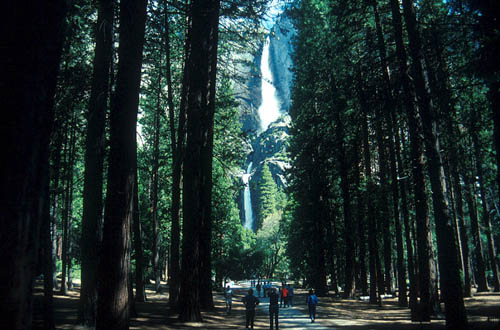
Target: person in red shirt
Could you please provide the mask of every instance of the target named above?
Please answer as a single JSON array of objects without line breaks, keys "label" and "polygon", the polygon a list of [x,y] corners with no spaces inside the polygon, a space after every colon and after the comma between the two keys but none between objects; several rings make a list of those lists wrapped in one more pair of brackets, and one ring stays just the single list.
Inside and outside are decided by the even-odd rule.
[{"label": "person in red shirt", "polygon": [[283,302],[283,306],[286,308],[288,305],[288,290],[286,286],[285,285],[282,289]]}]

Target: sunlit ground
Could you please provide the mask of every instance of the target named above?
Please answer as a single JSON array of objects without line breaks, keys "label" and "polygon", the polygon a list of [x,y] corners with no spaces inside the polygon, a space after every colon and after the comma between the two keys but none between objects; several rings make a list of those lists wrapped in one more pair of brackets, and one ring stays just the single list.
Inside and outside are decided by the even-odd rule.
[{"label": "sunlit ground", "polygon": [[[433,330],[444,329],[444,320],[442,315],[428,323],[413,323],[409,321],[410,317],[409,309],[397,307],[397,298],[385,299],[382,306],[372,305],[364,301],[356,300],[343,300],[332,297],[320,297],[320,303],[318,307],[317,323],[311,324],[307,316],[307,307],[305,303],[306,291],[297,289],[294,301],[295,309],[280,309],[280,329],[308,329],[315,330],[329,329],[376,330],[405,330],[412,329]],[[177,321],[177,314],[168,308],[168,289],[163,289],[160,294],[147,290],[148,301],[144,303],[137,303],[137,309],[139,316],[131,319],[131,329],[245,329],[244,308],[241,299],[247,291],[242,288],[235,288],[236,295],[233,300],[233,310],[230,315],[226,315],[224,301],[221,293],[214,293],[215,306],[214,310],[202,312],[203,318],[203,323],[181,323]],[[500,293],[481,293],[466,299],[466,306],[471,330],[487,330],[500,329]],[[77,288],[66,296],[56,295],[54,303],[57,329],[86,329],[76,324],[79,292]],[[261,299],[262,303],[257,312],[255,329],[269,329],[266,299]],[[34,309],[40,311],[41,307],[41,288],[37,287]],[[36,313],[35,318],[37,327],[41,328],[41,313]]]}]

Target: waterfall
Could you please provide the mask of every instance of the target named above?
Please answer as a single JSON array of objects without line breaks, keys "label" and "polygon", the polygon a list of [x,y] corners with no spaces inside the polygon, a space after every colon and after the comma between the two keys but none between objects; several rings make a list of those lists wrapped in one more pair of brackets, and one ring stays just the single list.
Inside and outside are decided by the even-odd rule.
[{"label": "waterfall", "polygon": [[[280,103],[276,95],[276,90],[273,83],[273,77],[270,69],[269,52],[270,39],[268,35],[263,46],[263,47],[260,65],[261,75],[261,90],[262,102],[257,112],[260,120],[260,129],[258,133],[259,134],[267,130],[268,126],[279,118],[280,114]],[[249,161],[246,173],[242,175],[242,180],[245,185],[243,205],[244,209],[244,220],[243,227],[253,230],[255,226],[251,198],[251,192],[249,182],[251,178],[251,173],[253,162]]]},{"label": "waterfall", "polygon": [[268,35],[264,44],[260,63],[261,77],[262,102],[258,110],[258,114],[260,119],[261,132],[265,131],[271,123],[278,119],[280,115],[280,104],[276,96],[276,90],[273,83],[273,77],[270,69],[269,58],[269,48],[270,40]]},{"label": "waterfall", "polygon": [[242,180],[245,185],[244,192],[244,211],[245,216],[244,227],[253,230],[254,224],[253,225],[254,220],[252,207],[251,198],[250,184],[249,184],[252,167],[253,163],[251,162],[250,162],[247,169],[246,173],[242,175]]}]

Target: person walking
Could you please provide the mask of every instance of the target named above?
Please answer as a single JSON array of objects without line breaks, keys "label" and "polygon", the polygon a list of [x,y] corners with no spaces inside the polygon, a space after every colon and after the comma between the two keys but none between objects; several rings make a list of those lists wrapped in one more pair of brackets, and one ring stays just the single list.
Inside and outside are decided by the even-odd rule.
[{"label": "person walking", "polygon": [[292,285],[288,285],[288,297],[287,295],[288,300],[288,304],[289,306],[293,306],[293,302],[294,290]]},{"label": "person walking", "polygon": [[259,281],[256,286],[256,290],[257,290],[258,297],[261,297],[261,285]]},{"label": "person walking", "polygon": [[254,296],[253,293],[253,289],[249,289],[248,291],[248,295],[246,295],[243,299],[243,303],[245,304],[246,314],[246,328],[244,329],[248,330],[250,325],[250,329],[254,329],[255,309],[256,306],[260,303],[259,299]]},{"label": "person walking", "polygon": [[288,304],[288,290],[286,286],[283,286],[282,290],[283,302],[283,307],[286,308]]},{"label": "person walking", "polygon": [[314,293],[313,289],[310,289],[307,297],[306,302],[308,306],[310,318],[311,318],[311,322],[314,323],[316,318],[316,307],[318,303],[318,298]]},{"label": "person walking", "polygon": [[227,287],[224,293],[225,300],[226,304],[226,313],[229,314],[230,314],[232,307],[232,300],[233,292],[231,289],[230,285],[227,285]]},{"label": "person walking", "polygon": [[278,300],[279,297],[276,291],[276,289],[272,288],[270,289],[269,300],[270,298],[269,307],[270,326],[270,330],[273,330],[273,322],[275,325],[275,329],[278,330],[279,309]]}]

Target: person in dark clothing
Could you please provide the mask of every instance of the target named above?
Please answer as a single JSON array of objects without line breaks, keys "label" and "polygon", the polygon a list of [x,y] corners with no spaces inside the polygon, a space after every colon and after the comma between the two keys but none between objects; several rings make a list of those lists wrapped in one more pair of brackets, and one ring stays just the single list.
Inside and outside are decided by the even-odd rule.
[{"label": "person in dark clothing", "polygon": [[255,311],[255,307],[260,303],[258,298],[256,298],[253,294],[253,290],[249,288],[248,294],[243,299],[243,303],[245,304],[246,312],[246,330],[248,330],[250,324],[250,328],[253,329],[254,327]]},{"label": "person in dark clothing", "polygon": [[275,329],[278,330],[279,307],[278,301],[279,297],[274,288],[272,288],[271,287],[269,296],[270,300],[269,308],[270,326],[270,330],[273,330],[273,322],[275,325]]},{"label": "person in dark clothing", "polygon": [[316,307],[318,303],[318,297],[315,295],[313,290],[311,288],[307,297],[306,302],[308,306],[310,318],[311,318],[311,322],[314,323],[316,318]]},{"label": "person in dark clothing", "polygon": [[292,285],[288,285],[288,304],[289,306],[293,306],[293,302],[294,290]]},{"label": "person in dark clothing", "polygon": [[256,286],[256,290],[257,290],[258,297],[261,297],[261,285],[259,281]]}]

